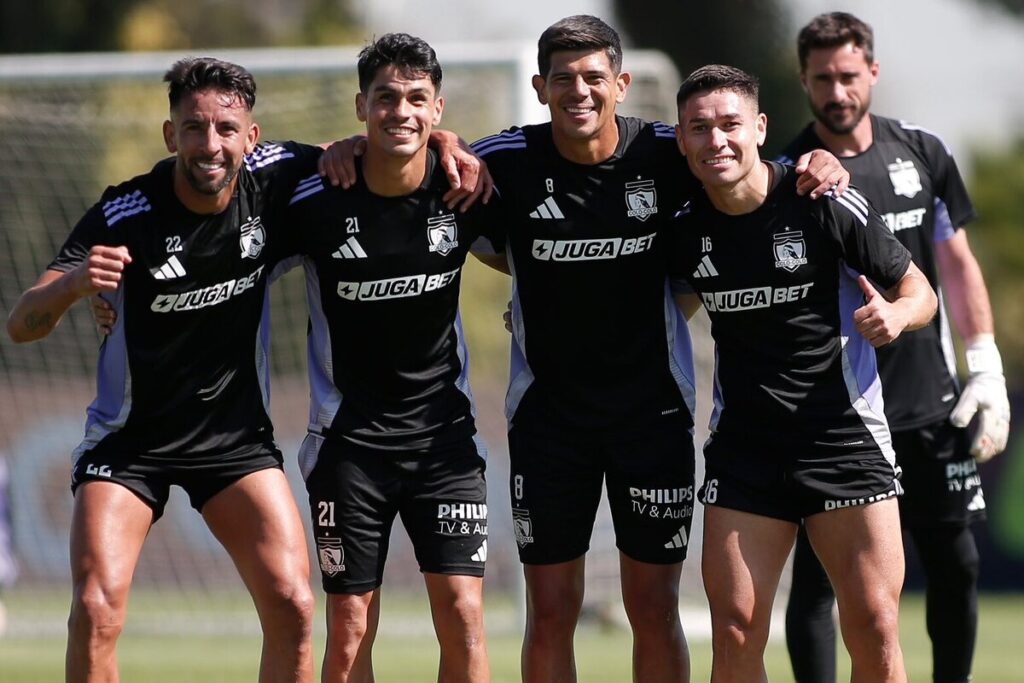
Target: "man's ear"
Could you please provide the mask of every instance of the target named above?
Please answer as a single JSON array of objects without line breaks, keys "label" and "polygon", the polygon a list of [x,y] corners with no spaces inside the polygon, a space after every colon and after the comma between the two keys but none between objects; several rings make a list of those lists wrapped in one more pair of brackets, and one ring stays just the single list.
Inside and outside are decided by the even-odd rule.
[{"label": "man's ear", "polygon": [[260,129],[258,123],[252,122],[249,127],[246,145],[246,154],[251,154],[259,140],[260,134]]},{"label": "man's ear", "polygon": [[438,96],[435,100],[434,104],[435,110],[432,125],[435,126],[440,124],[442,117],[445,102],[443,97]]},{"label": "man's ear", "polygon": [[177,152],[177,147],[175,137],[175,128],[173,123],[169,120],[165,120],[162,126],[162,132],[166,148],[168,152],[173,154]]},{"label": "man's ear", "polygon": [[683,128],[681,124],[677,123],[675,126],[675,135],[678,149],[679,149],[681,154],[685,157],[686,153]]},{"label": "man's ear", "polygon": [[540,104],[547,106],[548,100],[546,93],[546,79],[540,75],[534,75],[532,78],[532,85],[537,94]]},{"label": "man's ear", "polygon": [[355,101],[356,116],[359,121],[365,123],[367,119],[366,102],[366,96],[361,92],[356,94]]},{"label": "man's ear", "polygon": [[616,78],[616,97],[615,99],[616,103],[622,103],[625,99],[627,90],[631,82],[631,76],[629,72],[621,72]]}]

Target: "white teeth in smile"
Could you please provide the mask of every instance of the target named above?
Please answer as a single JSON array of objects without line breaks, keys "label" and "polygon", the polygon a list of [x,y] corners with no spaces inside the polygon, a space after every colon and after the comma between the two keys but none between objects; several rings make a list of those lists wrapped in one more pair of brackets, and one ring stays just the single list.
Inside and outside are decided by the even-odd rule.
[{"label": "white teeth in smile", "polygon": [[385,130],[388,134],[393,135],[410,135],[414,134],[414,130],[410,128],[400,127],[402,128],[386,128]]},{"label": "white teeth in smile", "polygon": [[212,170],[216,170],[221,168],[221,164],[217,163],[205,162],[197,162],[197,166],[202,169],[207,171]]},{"label": "white teeth in smile", "polygon": [[593,111],[592,108],[570,107],[565,108],[569,113],[574,114],[584,114]]},{"label": "white teeth in smile", "polygon": [[704,165],[721,165],[726,164],[732,161],[732,158],[718,158],[714,159],[710,159],[703,162]]}]

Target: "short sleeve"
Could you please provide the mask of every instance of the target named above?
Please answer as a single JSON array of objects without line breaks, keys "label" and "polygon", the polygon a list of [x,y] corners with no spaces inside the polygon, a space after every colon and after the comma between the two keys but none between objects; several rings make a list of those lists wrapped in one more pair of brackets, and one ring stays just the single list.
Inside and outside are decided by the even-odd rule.
[{"label": "short sleeve", "polygon": [[90,209],[78,222],[47,269],[62,272],[68,272],[76,267],[86,260],[92,247],[98,245],[116,246],[122,242],[118,239],[119,231],[114,227],[109,225],[105,211],[105,204],[101,201]]},{"label": "short sleeve", "polygon": [[843,260],[852,268],[886,289],[893,288],[906,273],[911,261],[911,254],[893,235],[871,204],[859,190],[851,186],[839,198],[827,193],[820,201],[827,202],[826,218],[837,242]]}]

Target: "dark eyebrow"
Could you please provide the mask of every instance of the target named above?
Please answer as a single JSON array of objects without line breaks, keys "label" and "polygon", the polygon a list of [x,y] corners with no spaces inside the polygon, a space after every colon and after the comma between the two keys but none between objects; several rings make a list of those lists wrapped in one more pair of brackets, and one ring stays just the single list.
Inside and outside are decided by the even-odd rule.
[{"label": "dark eyebrow", "polygon": [[694,117],[687,119],[686,124],[688,125],[694,123],[703,123],[716,120],[720,118],[731,120],[738,119],[742,117],[740,113],[734,113],[726,114],[720,117]]},{"label": "dark eyebrow", "polygon": [[[383,84],[372,89],[371,94],[373,95],[383,93],[397,94],[401,90],[388,84]],[[411,90],[407,91],[410,95],[417,94],[422,94],[424,93],[429,94],[429,88],[425,87],[418,87]]]}]

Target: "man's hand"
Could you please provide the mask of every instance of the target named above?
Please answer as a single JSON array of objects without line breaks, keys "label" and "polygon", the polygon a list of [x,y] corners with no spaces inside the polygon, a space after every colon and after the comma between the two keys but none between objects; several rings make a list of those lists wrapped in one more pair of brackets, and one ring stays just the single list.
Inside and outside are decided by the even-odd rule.
[{"label": "man's hand", "polygon": [[344,189],[349,189],[356,182],[357,176],[354,159],[365,154],[366,144],[366,136],[358,135],[336,141],[325,147],[325,150],[318,161],[318,170],[320,175],[326,178],[334,186],[340,186]]},{"label": "man's hand", "polygon": [[966,355],[969,377],[968,382],[950,416],[951,423],[958,427],[966,427],[975,414],[979,414],[977,429],[971,448],[971,453],[979,463],[985,462],[1004,450],[1008,441],[1010,411],[1001,357],[991,334],[983,334],[975,337],[968,345]]},{"label": "man's hand", "polygon": [[878,348],[894,341],[907,326],[907,321],[900,308],[891,303],[879,292],[873,286],[863,274],[858,277],[858,283],[865,296],[865,304],[854,311],[853,318],[855,328],[873,347]]},{"label": "man's hand", "polygon": [[110,336],[117,319],[116,313],[110,304],[97,294],[89,297],[89,307],[98,331],[102,336]]},{"label": "man's hand", "polygon": [[828,151],[817,149],[801,156],[796,163],[795,170],[798,175],[797,184],[797,192],[800,196],[810,193],[810,199],[816,199],[831,189],[836,197],[841,195],[849,185],[850,179],[850,174],[840,163],[838,159]]},{"label": "man's hand", "polygon": [[460,211],[464,212],[481,197],[485,205],[489,200],[493,190],[493,180],[486,165],[469,147],[461,138],[449,131],[435,129],[431,134],[431,144],[436,148],[441,165],[445,172],[451,188],[442,198],[450,210],[458,206]]},{"label": "man's hand", "polygon": [[78,266],[70,273],[71,277],[70,284],[77,296],[84,297],[100,292],[112,292],[116,290],[121,281],[124,269],[132,260],[126,247],[120,245],[115,247],[98,245],[91,248],[88,258]]}]

